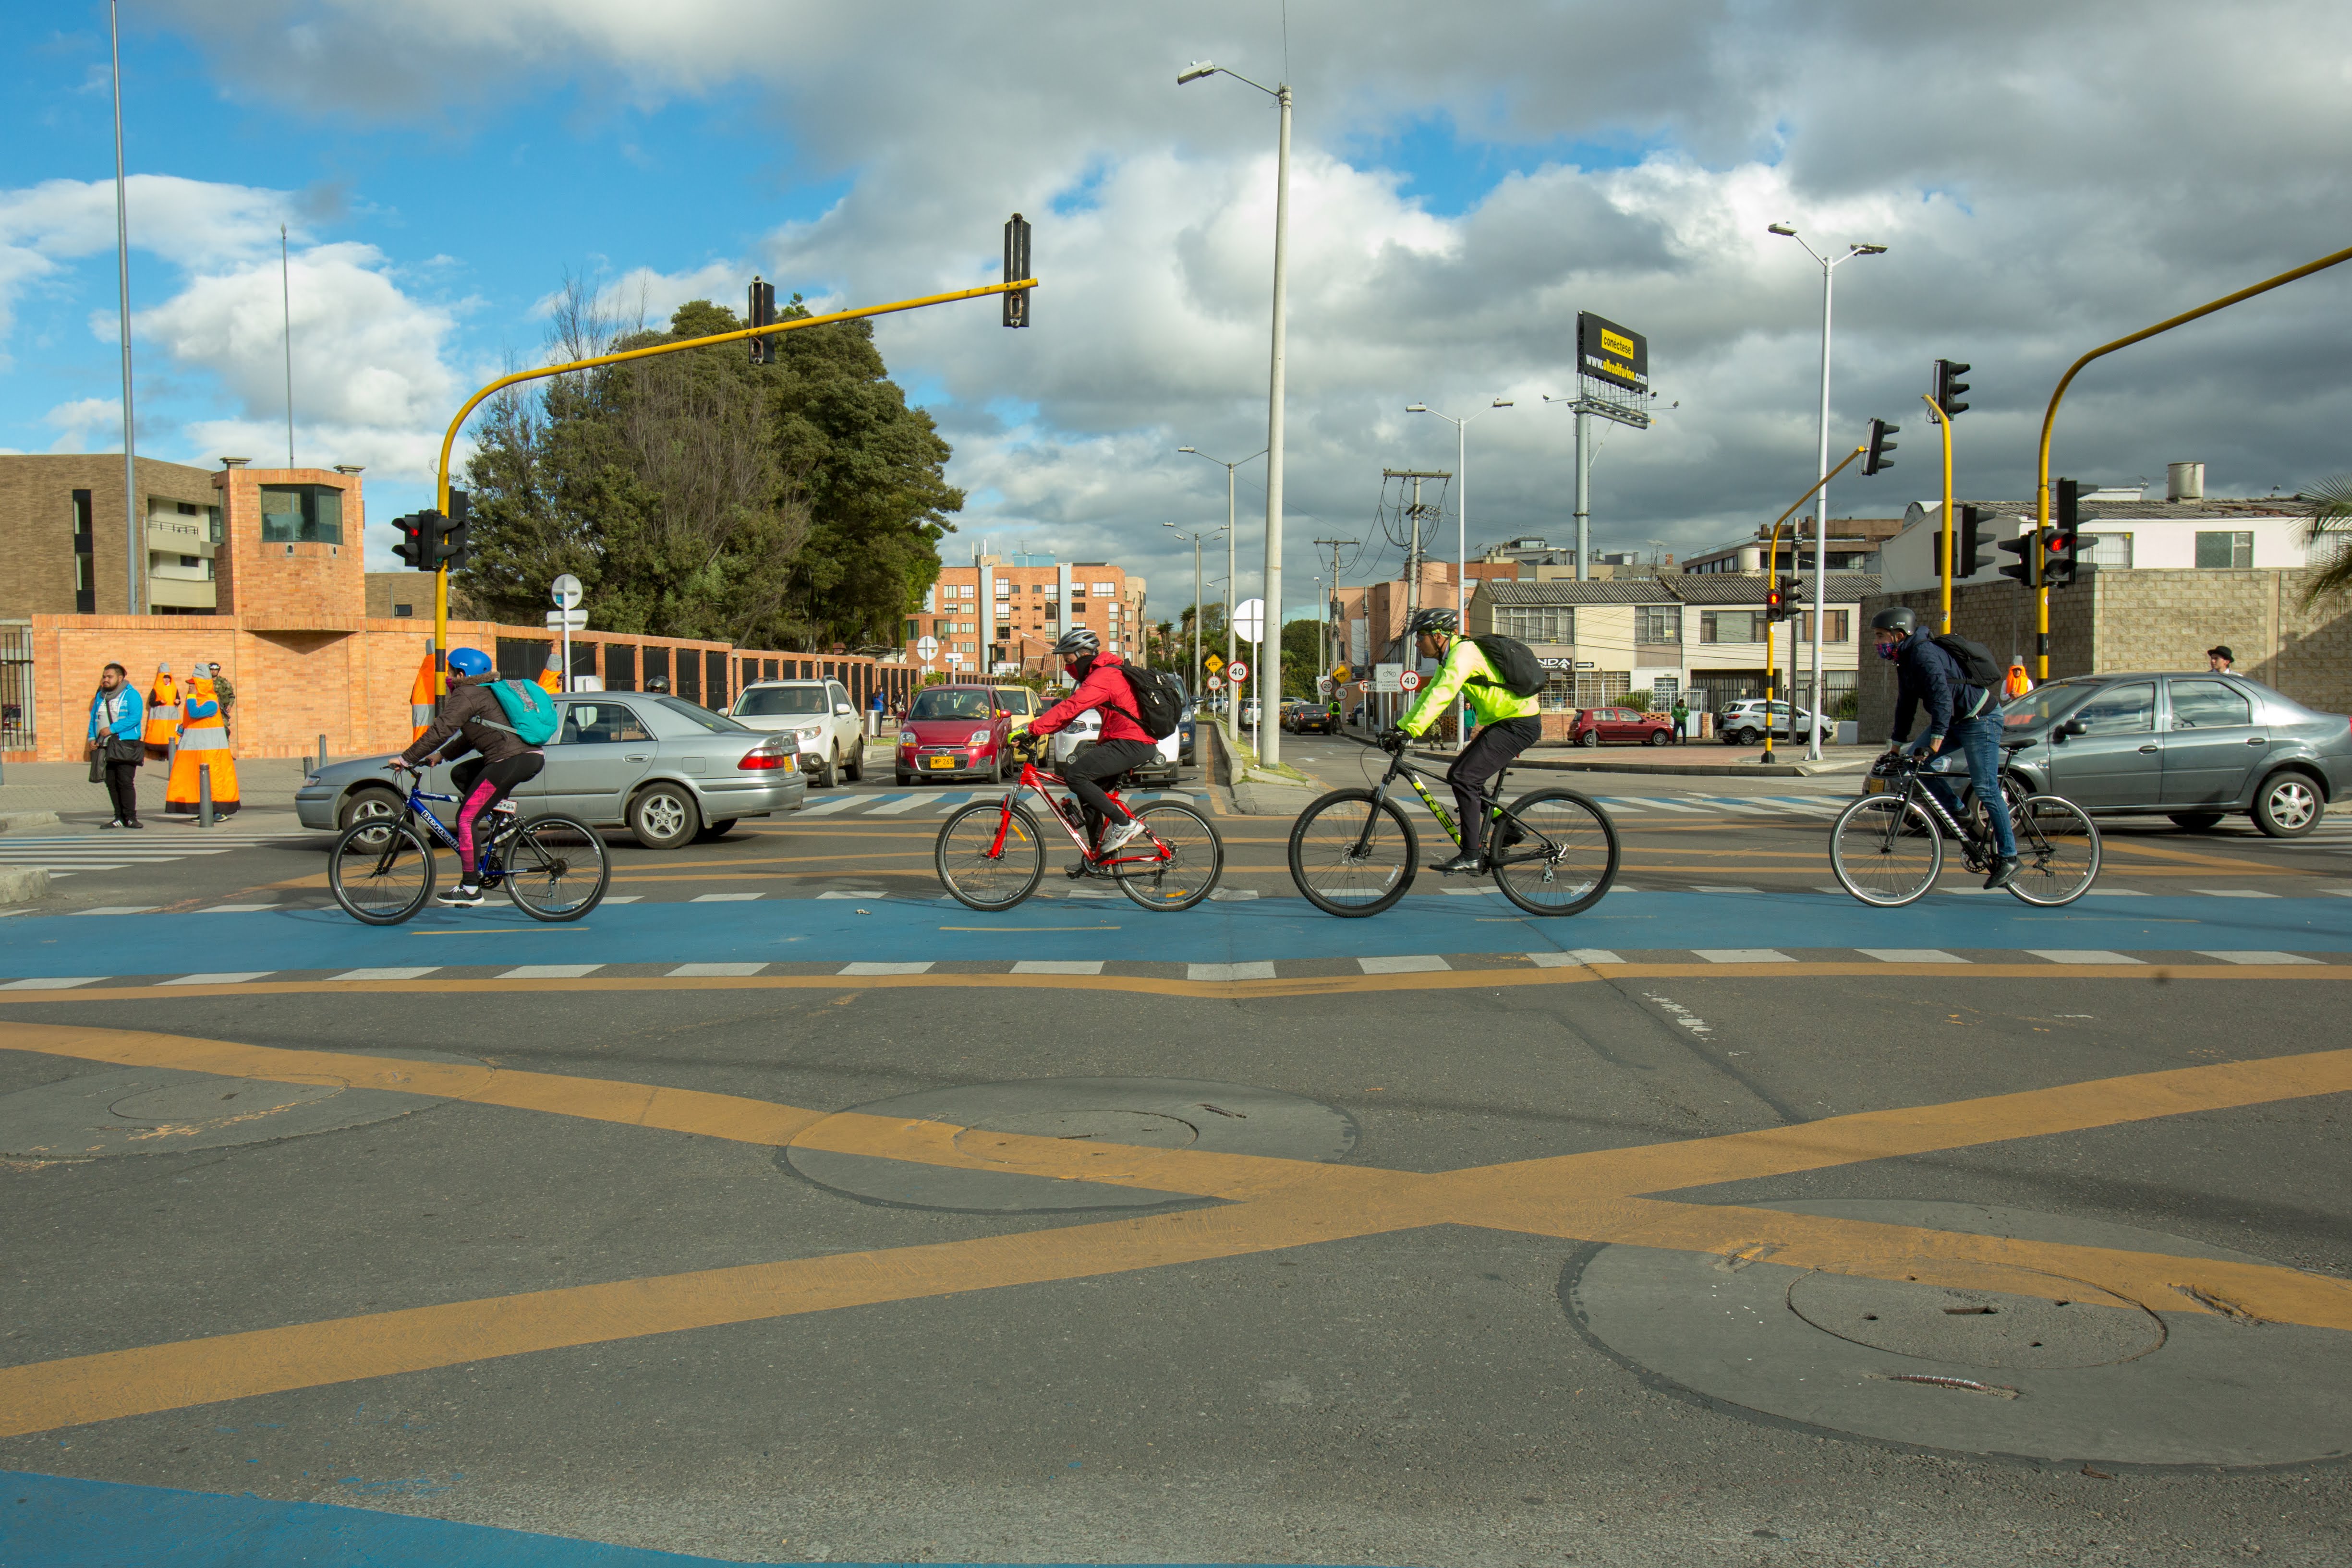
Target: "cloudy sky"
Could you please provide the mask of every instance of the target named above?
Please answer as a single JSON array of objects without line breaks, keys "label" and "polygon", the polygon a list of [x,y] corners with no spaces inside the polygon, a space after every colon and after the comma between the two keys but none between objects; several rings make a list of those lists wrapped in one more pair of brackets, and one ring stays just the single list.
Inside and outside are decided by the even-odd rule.
[{"label": "cloudy sky", "polygon": [[[2078,352],[2352,242],[2352,7],[2310,0],[1993,0],[1947,7],[1832,0],[1491,0],[1474,7],[1349,0],[1134,5],[665,0],[125,0],[123,52],[140,450],[164,458],[282,460],[287,438],[278,228],[289,251],[296,455],[302,463],[364,463],[378,519],[422,498],[443,424],[472,386],[541,350],[546,297],[578,274],[654,317],[698,294],[738,305],[754,270],[817,301],[863,304],[993,280],[1004,214],[1034,220],[1035,328],[1006,332],[992,302],[892,318],[879,334],[896,378],[941,421],[971,502],[946,553],[1021,546],[1146,571],[1163,612],[1190,599],[1190,563],[1160,525],[1221,522],[1223,473],[1177,448],[1242,459],[1264,446],[1276,119],[1271,99],[1228,78],[1175,85],[1196,57],[1295,88],[1286,602],[1311,603],[1312,539],[1374,531],[1382,466],[1453,467],[1454,431],[1408,402],[1464,413],[1513,398],[1470,427],[1470,541],[1572,534],[1572,422],[1541,397],[1573,392],[1573,317],[1590,309],[1646,332],[1663,413],[1654,431],[1611,431],[1592,469],[1596,549],[1705,549],[1778,513],[1814,474],[1822,274],[1775,220],[1835,255],[1854,240],[1890,246],[1839,268],[1832,444],[1852,445],[1874,413],[1906,426],[1895,471],[1833,488],[1832,515],[1892,515],[1936,486],[1918,394],[1937,355],[1973,362],[1971,409],[1956,426],[1962,494],[2022,497],[2048,390]],[[111,149],[104,5],[10,6],[0,76],[0,449],[120,450]],[[2058,472],[2161,487],[2167,460],[2203,459],[2214,494],[2263,495],[2352,468],[2352,265],[2117,356],[2078,382],[2058,427]],[[1241,469],[1243,591],[1263,549],[1263,464]],[[1395,553],[1365,549],[1346,580],[1394,571]]]}]

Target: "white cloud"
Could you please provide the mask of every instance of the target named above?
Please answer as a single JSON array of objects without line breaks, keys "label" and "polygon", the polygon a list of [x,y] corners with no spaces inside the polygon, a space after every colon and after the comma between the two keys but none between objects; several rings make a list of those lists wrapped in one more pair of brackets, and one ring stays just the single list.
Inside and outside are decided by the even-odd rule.
[{"label": "white cloud", "polygon": [[60,432],[49,449],[54,452],[121,451],[121,404],[120,399],[86,398],[55,406],[43,416],[43,423]]}]

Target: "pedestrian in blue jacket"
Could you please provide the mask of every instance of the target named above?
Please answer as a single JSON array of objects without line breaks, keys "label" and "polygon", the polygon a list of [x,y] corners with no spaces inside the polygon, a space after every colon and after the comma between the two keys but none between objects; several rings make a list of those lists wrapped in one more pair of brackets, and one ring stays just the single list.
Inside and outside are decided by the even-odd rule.
[{"label": "pedestrian in blue jacket", "polygon": [[130,685],[124,666],[111,662],[105,666],[90,704],[88,732],[94,782],[102,778],[108,789],[114,815],[103,828],[140,830],[144,827],[138,818],[135,781],[145,753],[142,738],[146,706],[140,694]]}]

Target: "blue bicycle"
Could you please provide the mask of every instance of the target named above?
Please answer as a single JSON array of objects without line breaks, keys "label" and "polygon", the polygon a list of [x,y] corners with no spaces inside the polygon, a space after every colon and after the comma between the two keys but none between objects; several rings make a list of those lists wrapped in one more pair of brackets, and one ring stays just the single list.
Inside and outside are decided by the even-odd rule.
[{"label": "blue bicycle", "polygon": [[[527,821],[507,801],[477,826],[479,881],[485,888],[502,885],[513,903],[533,919],[558,924],[581,919],[598,904],[610,884],[610,862],[601,837],[585,824],[563,816],[539,816]],[[411,771],[404,812],[396,818],[370,818],[355,822],[339,837],[331,853],[329,884],[340,906],[361,923],[392,925],[412,918],[433,895],[438,876],[433,840],[457,852],[457,835],[434,814],[427,802],[456,803],[457,796],[424,792],[420,774]]]}]

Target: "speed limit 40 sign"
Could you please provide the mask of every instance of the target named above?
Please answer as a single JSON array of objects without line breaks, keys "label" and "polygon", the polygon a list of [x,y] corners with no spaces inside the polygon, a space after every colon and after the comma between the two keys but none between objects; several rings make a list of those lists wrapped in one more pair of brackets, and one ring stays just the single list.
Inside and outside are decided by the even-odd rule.
[{"label": "speed limit 40 sign", "polygon": [[1423,685],[1423,678],[1418,671],[1408,669],[1400,673],[1399,684],[1402,691],[1409,693],[1415,691]]}]

